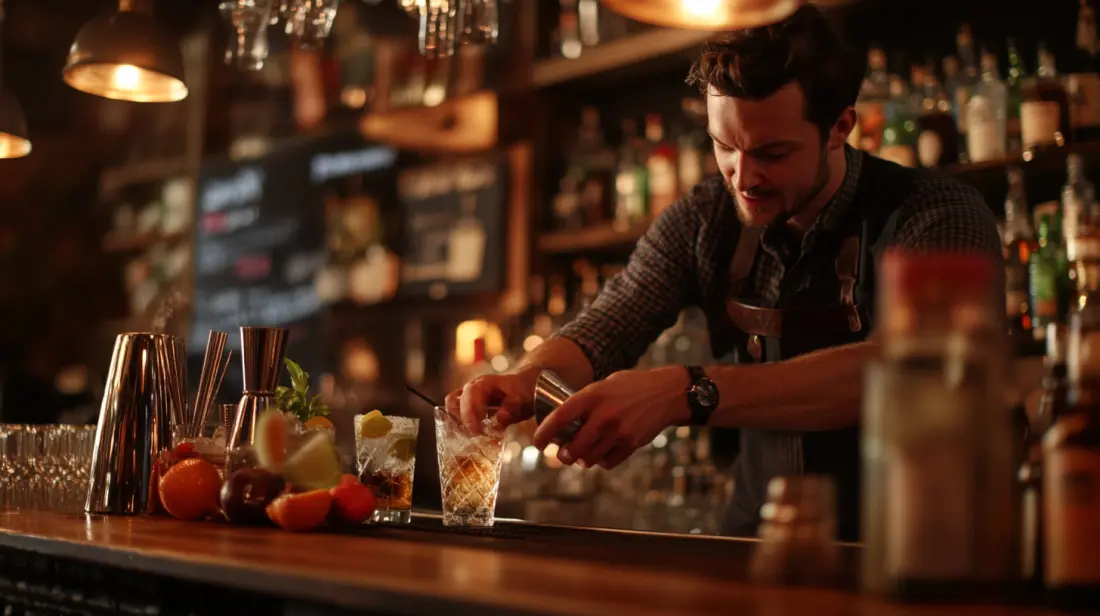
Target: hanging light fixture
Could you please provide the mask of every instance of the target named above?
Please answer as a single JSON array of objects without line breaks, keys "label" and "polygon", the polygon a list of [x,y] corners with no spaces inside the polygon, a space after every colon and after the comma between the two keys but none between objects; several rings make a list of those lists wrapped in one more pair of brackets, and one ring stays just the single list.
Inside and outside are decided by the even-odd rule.
[{"label": "hanging light fixture", "polygon": [[[18,158],[28,155],[31,151],[31,143],[28,137],[26,122],[23,111],[18,101],[10,91],[3,87],[2,74],[2,53],[0,53],[0,158]],[[0,0],[0,24],[3,24],[4,14],[3,1]]]},{"label": "hanging light fixture", "polygon": [[637,21],[665,27],[704,30],[724,30],[757,27],[781,21],[797,11],[808,0],[602,0],[601,4],[618,14]]},{"label": "hanging light fixture", "polygon": [[136,9],[134,0],[120,0],[118,12],[112,15],[94,18],[80,30],[70,49],[63,76],[66,83],[78,90],[111,99],[139,102],[172,102],[184,99],[189,93],[184,81],[183,58],[179,47],[172,36],[147,12]]}]

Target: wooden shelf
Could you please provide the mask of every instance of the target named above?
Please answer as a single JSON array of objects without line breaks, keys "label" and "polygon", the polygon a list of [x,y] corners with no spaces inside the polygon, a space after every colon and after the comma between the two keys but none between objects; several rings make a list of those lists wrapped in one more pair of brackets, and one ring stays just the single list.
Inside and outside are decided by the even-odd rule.
[{"label": "wooden shelf", "polygon": [[561,255],[595,251],[604,251],[630,249],[648,231],[649,223],[644,223],[625,228],[619,228],[610,224],[603,225],[576,230],[546,232],[539,235],[537,241],[538,250],[543,254]]},{"label": "wooden shelf", "polygon": [[103,240],[103,250],[107,253],[120,253],[144,250],[161,243],[169,243],[176,242],[187,236],[187,232],[179,232],[170,234],[154,233],[133,234],[129,233],[108,233]]},{"label": "wooden shelf", "polygon": [[1062,148],[1043,150],[1027,158],[1021,151],[1004,158],[974,163],[961,163],[947,166],[942,169],[947,174],[956,176],[995,170],[1001,170],[1010,166],[1022,166],[1049,163],[1064,164],[1065,157],[1071,153],[1076,153],[1086,156],[1100,153],[1100,142],[1086,142],[1069,145]]},{"label": "wooden shelf", "polygon": [[175,176],[185,175],[189,172],[188,160],[185,156],[171,158],[138,162],[104,170],[100,178],[100,187],[101,195],[109,195],[125,187],[139,184],[160,182]]},{"label": "wooden shelf", "polygon": [[530,85],[536,88],[545,88],[627,68],[668,57],[674,54],[696,49],[715,34],[708,31],[684,30],[661,28],[629,36],[593,47],[584,49],[581,56],[575,59],[555,58],[538,61],[532,65],[530,76]]}]

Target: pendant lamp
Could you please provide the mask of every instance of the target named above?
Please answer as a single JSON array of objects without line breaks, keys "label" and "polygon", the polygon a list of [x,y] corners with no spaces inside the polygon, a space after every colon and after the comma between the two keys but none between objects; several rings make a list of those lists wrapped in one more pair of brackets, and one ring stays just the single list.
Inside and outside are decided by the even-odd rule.
[{"label": "pendant lamp", "polygon": [[184,81],[183,59],[179,46],[172,35],[155,21],[151,13],[136,9],[134,0],[120,0],[118,13],[95,18],[80,30],[71,46],[63,74],[64,81],[77,90],[111,99],[138,102],[172,102],[184,99],[189,93]]},{"label": "pendant lamp", "polygon": [[[636,21],[664,27],[703,30],[726,30],[757,27],[779,22],[793,14],[802,6],[811,2],[807,0],[601,0],[601,4],[616,13]],[[830,0],[820,4],[837,4],[837,0]]]},{"label": "pendant lamp", "polygon": [[[25,156],[31,152],[31,144],[28,135],[24,113],[18,101],[13,94],[2,86],[2,53],[0,53],[0,158],[17,158]],[[4,15],[2,0],[0,0],[0,24],[2,24]]]}]

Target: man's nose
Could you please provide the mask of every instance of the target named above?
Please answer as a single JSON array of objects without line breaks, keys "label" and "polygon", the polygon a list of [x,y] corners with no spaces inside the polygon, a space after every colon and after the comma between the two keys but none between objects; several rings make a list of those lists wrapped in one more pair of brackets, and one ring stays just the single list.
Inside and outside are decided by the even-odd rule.
[{"label": "man's nose", "polygon": [[757,168],[751,157],[746,156],[740,153],[734,153],[732,162],[733,174],[732,183],[735,189],[741,192],[748,192],[761,184],[761,177]]}]

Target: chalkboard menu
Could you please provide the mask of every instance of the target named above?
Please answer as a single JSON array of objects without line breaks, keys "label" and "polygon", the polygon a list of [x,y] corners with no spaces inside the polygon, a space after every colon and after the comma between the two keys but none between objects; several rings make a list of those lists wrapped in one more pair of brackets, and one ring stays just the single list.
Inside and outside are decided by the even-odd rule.
[{"label": "chalkboard menu", "polygon": [[[315,287],[315,276],[326,261],[323,191],[327,182],[350,175],[393,168],[398,154],[390,148],[364,143],[357,135],[348,134],[288,144],[260,158],[246,161],[213,160],[204,164],[199,174],[194,270],[194,308],[188,354],[201,357],[209,330],[229,331],[229,347],[239,352],[239,326],[282,326],[291,330],[287,355],[315,374],[323,369],[321,306]],[[240,364],[235,359],[219,397],[233,399],[240,393]]]},{"label": "chalkboard menu", "polygon": [[508,176],[507,158],[501,153],[413,168],[400,173],[397,189],[403,212],[405,243],[401,256],[400,296],[440,298],[445,295],[498,290],[503,287],[505,273],[507,180]]}]

